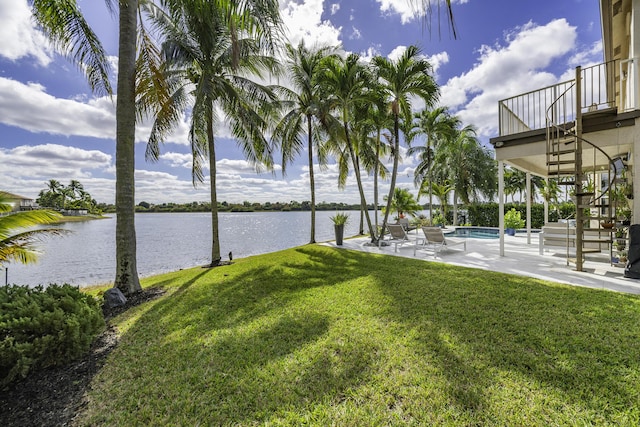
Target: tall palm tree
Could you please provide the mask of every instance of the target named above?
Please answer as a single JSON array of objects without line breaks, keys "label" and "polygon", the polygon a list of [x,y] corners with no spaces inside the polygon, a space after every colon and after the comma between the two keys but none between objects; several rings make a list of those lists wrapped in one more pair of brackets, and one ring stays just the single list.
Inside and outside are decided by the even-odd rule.
[{"label": "tall palm tree", "polygon": [[428,182],[429,194],[430,218],[434,214],[431,207],[433,200],[433,195],[431,183],[432,179],[432,171],[434,156],[434,152],[440,142],[453,138],[461,121],[455,116],[449,114],[447,107],[439,107],[432,110],[425,109],[415,114],[417,132],[425,136],[425,144],[421,146],[411,146],[408,151],[408,155],[418,155],[420,161],[414,172],[414,184],[422,189],[423,182]]},{"label": "tall palm tree", "polygon": [[392,119],[387,110],[383,104],[383,98],[376,96],[381,102],[370,104],[366,117],[365,123],[369,125],[371,129],[369,140],[369,146],[374,146],[373,155],[374,160],[372,173],[374,181],[374,219],[375,229],[378,230],[378,213],[379,199],[378,178],[386,179],[388,173],[387,169],[380,158],[386,158],[391,152],[391,144],[387,143],[383,141],[383,135],[385,140],[389,142],[390,134],[383,134],[384,130],[392,126]]},{"label": "tall palm tree", "polygon": [[[139,95],[139,106],[142,111],[152,112],[155,118],[146,153],[149,160],[157,160],[159,156],[159,143],[163,141],[178,122],[186,109],[191,108],[191,122],[189,136],[193,158],[192,172],[194,184],[203,181],[202,162],[208,158],[210,175],[212,236],[211,266],[219,265],[221,258],[219,235],[216,175],[215,132],[221,121],[217,114],[218,108],[222,111],[246,158],[256,166],[263,164],[269,169],[272,165],[271,149],[264,136],[266,118],[272,113],[267,109],[273,102],[273,96],[268,88],[253,81],[248,76],[262,77],[265,71],[275,72],[275,59],[262,54],[273,50],[273,42],[279,29],[280,21],[277,0],[256,0],[237,3],[233,1],[203,2],[199,0],[175,0],[166,2],[167,14],[155,14],[154,21],[166,38],[163,46],[164,66],[148,60],[145,70],[140,74]],[[160,77],[154,70],[165,67],[165,75]],[[148,76],[164,78],[157,79]]]},{"label": "tall palm tree", "polygon": [[318,152],[318,161],[321,167],[327,163],[326,151],[320,142],[322,137],[322,128],[319,121],[326,110],[322,104],[323,98],[319,93],[318,76],[319,68],[324,58],[334,54],[334,49],[330,47],[317,47],[309,49],[302,40],[296,48],[289,44],[285,46],[287,56],[284,66],[294,88],[279,88],[283,98],[282,105],[286,110],[282,118],[277,124],[272,135],[272,140],[280,144],[282,155],[282,169],[284,174],[288,163],[292,162],[305,146],[302,136],[306,135],[307,139],[306,144],[308,158],[311,201],[311,218],[310,243],[315,243],[315,217],[316,211],[314,170],[313,163],[313,151]]},{"label": "tall palm tree", "polygon": [[[362,165],[373,178],[374,229],[378,230],[379,223],[378,218],[379,194],[378,186],[379,178],[386,179],[389,172],[382,160],[390,157],[392,144],[390,143],[392,139],[391,135],[384,131],[392,126],[393,122],[391,116],[389,115],[383,98],[379,93],[374,93],[372,102],[364,105],[357,110],[356,133],[358,158],[362,161]],[[376,91],[376,85],[371,89]]]},{"label": "tall palm tree", "polygon": [[[442,216],[446,220],[448,212],[448,206],[449,194],[454,191],[454,187],[446,180],[441,182],[433,182],[431,186],[429,187],[433,194],[440,202]],[[421,187],[422,192],[419,191],[418,196],[418,201],[421,194],[427,194],[427,188],[422,189]],[[433,218],[430,219],[433,220]]]},{"label": "tall palm tree", "polygon": [[409,122],[413,114],[411,110],[412,100],[417,97],[423,100],[427,108],[431,108],[438,98],[439,94],[439,88],[430,74],[431,67],[427,60],[420,56],[420,50],[415,46],[409,46],[397,61],[392,61],[387,58],[379,56],[373,58],[372,62],[375,68],[376,75],[381,83],[394,121],[393,130],[393,165],[390,186],[382,229],[386,227],[398,172],[400,145],[400,122],[402,117]]},{"label": "tall palm tree", "polygon": [[[135,71],[138,0],[119,1],[119,27],[118,94],[116,105],[116,276],[113,284],[126,294],[131,294],[141,290],[137,270],[135,226],[134,170],[135,114]],[[96,93],[112,94],[109,78],[110,64],[103,46],[82,15],[75,0],[59,1],[33,0],[32,6],[34,17],[53,43],[84,71],[91,87]],[[111,7],[111,1],[107,0],[106,4]]]},{"label": "tall palm tree", "polygon": [[376,233],[373,228],[369,214],[361,176],[360,163],[357,154],[357,139],[354,139],[353,126],[353,121],[356,117],[355,111],[361,106],[373,100],[372,94],[368,90],[371,85],[372,77],[369,71],[360,61],[359,54],[349,54],[346,58],[330,57],[325,60],[319,77],[320,79],[321,90],[325,97],[329,109],[336,112],[339,127],[332,123],[331,117],[326,117],[324,125],[328,130],[334,143],[339,143],[341,147],[335,147],[338,152],[340,172],[343,178],[348,158],[351,162],[359,191],[361,207],[365,216],[372,241],[377,239]]},{"label": "tall palm tree", "polygon": [[45,236],[60,235],[66,233],[66,230],[55,228],[45,228],[33,229],[31,227],[46,224],[50,224],[59,220],[62,216],[54,211],[46,210],[37,210],[29,211],[13,212],[7,193],[0,192],[0,266],[12,261],[17,261],[25,264],[37,261],[38,253],[36,249],[35,244]]},{"label": "tall palm tree", "polygon": [[465,205],[483,198],[492,200],[496,193],[497,187],[497,165],[491,154],[483,148],[476,136],[476,132],[474,126],[468,125],[458,131],[455,137],[441,144],[436,154],[435,164],[438,169],[436,173],[440,180],[448,179],[454,189],[454,222],[457,221],[457,202],[459,198]]}]

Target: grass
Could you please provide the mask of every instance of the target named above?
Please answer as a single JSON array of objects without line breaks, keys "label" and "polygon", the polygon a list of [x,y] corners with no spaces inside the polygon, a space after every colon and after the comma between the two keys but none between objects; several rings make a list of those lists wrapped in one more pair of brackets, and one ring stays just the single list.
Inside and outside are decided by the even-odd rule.
[{"label": "grass", "polygon": [[235,261],[231,266],[209,269],[196,268],[144,279],[144,286],[159,286],[168,290],[164,297],[133,309],[115,319],[123,338],[92,385],[89,404],[80,420],[79,425],[173,426],[270,425],[366,426],[397,425],[539,426],[558,425],[640,425],[640,297],[556,284],[533,279],[404,258],[380,256],[313,245]]}]

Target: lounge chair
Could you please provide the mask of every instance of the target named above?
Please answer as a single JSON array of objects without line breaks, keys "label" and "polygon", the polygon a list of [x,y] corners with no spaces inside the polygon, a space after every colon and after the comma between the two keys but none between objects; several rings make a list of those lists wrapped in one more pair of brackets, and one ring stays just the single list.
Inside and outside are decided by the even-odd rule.
[{"label": "lounge chair", "polygon": [[390,237],[386,242],[395,244],[395,252],[397,252],[398,245],[402,245],[406,243],[412,242],[415,240],[411,240],[403,226],[400,224],[387,224],[387,228],[390,234]]},{"label": "lounge chair", "polygon": [[465,252],[466,250],[466,239],[461,239],[449,237],[446,238],[441,228],[439,227],[421,227],[424,234],[424,239],[418,239],[414,248],[414,257],[420,245],[424,248],[429,248],[433,250],[435,258],[442,249],[447,249],[453,246],[459,245],[463,245]]}]

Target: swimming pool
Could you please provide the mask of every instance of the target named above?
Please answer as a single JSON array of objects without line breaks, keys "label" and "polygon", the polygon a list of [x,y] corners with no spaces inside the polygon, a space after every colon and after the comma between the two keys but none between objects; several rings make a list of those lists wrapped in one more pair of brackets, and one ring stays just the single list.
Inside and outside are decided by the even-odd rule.
[{"label": "swimming pool", "polygon": [[479,227],[456,227],[456,229],[451,231],[444,231],[445,236],[472,238],[485,239],[499,239],[499,228]]}]

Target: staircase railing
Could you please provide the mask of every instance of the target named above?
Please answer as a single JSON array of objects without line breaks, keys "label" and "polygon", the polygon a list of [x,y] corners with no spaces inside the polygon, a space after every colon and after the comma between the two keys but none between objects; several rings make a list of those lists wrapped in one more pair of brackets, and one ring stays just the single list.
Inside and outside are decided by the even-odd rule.
[{"label": "staircase railing", "polygon": [[[612,158],[602,149],[590,141],[582,137],[582,84],[586,74],[590,73],[589,81],[593,82],[594,66],[583,70],[579,66],[576,70],[576,79],[563,90],[560,94],[547,108],[545,113],[546,123],[546,138],[547,142],[546,157],[548,176],[557,178],[559,185],[573,185],[576,202],[576,234],[575,238],[576,254],[576,270],[582,270],[583,253],[586,251],[584,243],[612,243],[611,231],[602,231],[598,225],[598,239],[585,239],[584,231],[593,229],[590,223],[593,217],[584,215],[584,209],[598,208],[598,214],[595,218],[599,224],[601,220],[613,221],[615,214],[615,198],[611,197],[616,182],[615,178],[618,172]],[[608,166],[607,186],[596,192],[598,154],[605,159]],[[583,156],[583,143],[593,149],[593,165],[585,168]],[[583,189],[584,170],[591,170],[593,174],[591,182],[592,188]],[[599,96],[597,101],[588,105],[596,110],[605,98]],[[575,110],[567,102],[567,98],[575,96]],[[567,239],[567,259],[569,259],[569,251],[570,239]],[[571,177],[566,181],[560,180],[563,177]],[[584,227],[585,221],[589,221],[589,225]],[[608,233],[603,239],[601,233]],[[601,93],[599,85],[596,90]],[[607,214],[602,216],[605,209]]]}]

